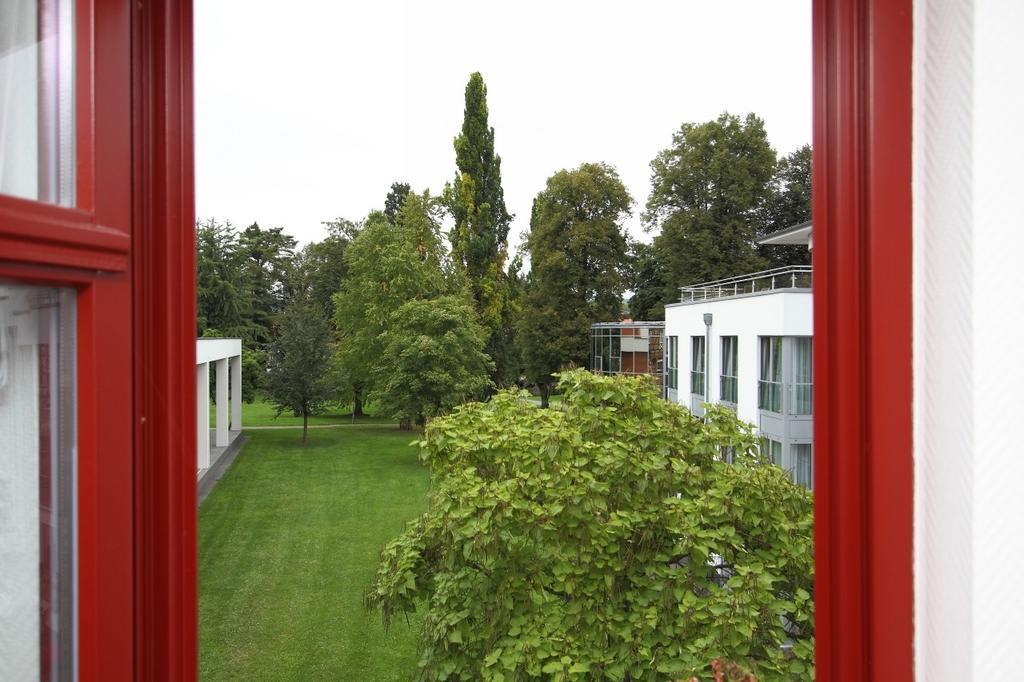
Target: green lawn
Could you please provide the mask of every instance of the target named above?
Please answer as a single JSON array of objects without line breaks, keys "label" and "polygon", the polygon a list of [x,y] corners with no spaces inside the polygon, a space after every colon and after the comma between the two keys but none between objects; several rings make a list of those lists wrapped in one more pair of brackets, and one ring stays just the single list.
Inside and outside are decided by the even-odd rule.
[{"label": "green lawn", "polygon": [[301,446],[301,430],[254,431],[234,464],[200,508],[199,517],[200,641],[200,674],[207,680],[409,680],[417,670],[418,620],[397,619],[386,632],[378,616],[364,611],[361,596],[373,577],[379,549],[424,508],[429,475],[408,444],[416,435],[380,425],[348,428],[311,430],[307,447]]},{"label": "green lawn", "polygon": [[[273,405],[261,398],[257,398],[251,403],[242,402],[242,420],[243,428],[247,426],[302,426],[302,418],[294,416],[289,412],[284,412],[279,416],[275,416],[276,410]],[[351,405],[331,406],[322,414],[310,416],[309,425],[346,424],[351,424],[353,420],[351,416]],[[373,405],[364,408],[364,416],[356,419],[356,423],[392,423],[396,421],[388,417],[373,416]],[[210,413],[211,427],[215,422],[215,407],[211,401]]]}]

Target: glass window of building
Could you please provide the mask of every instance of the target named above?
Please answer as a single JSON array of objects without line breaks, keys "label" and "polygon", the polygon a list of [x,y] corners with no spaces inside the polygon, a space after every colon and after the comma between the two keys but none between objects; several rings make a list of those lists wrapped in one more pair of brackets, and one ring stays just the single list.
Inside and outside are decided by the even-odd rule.
[{"label": "glass window of building", "polygon": [[738,338],[734,336],[722,336],[720,391],[721,401],[736,404],[738,395],[737,372],[737,360]]},{"label": "glass window of building", "polygon": [[772,463],[779,467],[783,466],[783,458],[782,451],[783,449],[782,442],[767,438],[762,438],[762,453],[768,457]]},{"label": "glass window of building", "polygon": [[812,445],[808,443],[791,445],[795,465],[794,470],[794,481],[799,484],[809,489],[813,489],[813,468]]},{"label": "glass window of building", "polygon": [[678,388],[678,336],[668,336],[668,359],[667,382],[668,388],[674,390]]},{"label": "glass window of building", "polygon": [[760,337],[760,350],[759,357],[760,361],[758,391],[758,405],[759,409],[778,413],[782,413],[782,337],[773,336],[771,337]]},{"label": "glass window of building", "polygon": [[68,205],[74,204],[75,135],[74,131],[73,0],[4,0],[0,5],[0,193],[28,199]]},{"label": "glass window of building", "polygon": [[705,365],[705,337],[701,336],[692,336],[691,353],[690,389],[692,394],[697,395],[704,395]]},{"label": "glass window of building", "polygon": [[813,410],[813,370],[812,337],[792,337],[792,355],[793,359],[787,379],[790,386],[789,405],[788,409],[789,413],[797,415],[811,415]]},{"label": "glass window of building", "polygon": [[73,663],[74,545],[75,511],[74,432],[74,292],[70,290],[0,283],[0,680],[39,680],[72,679]]}]

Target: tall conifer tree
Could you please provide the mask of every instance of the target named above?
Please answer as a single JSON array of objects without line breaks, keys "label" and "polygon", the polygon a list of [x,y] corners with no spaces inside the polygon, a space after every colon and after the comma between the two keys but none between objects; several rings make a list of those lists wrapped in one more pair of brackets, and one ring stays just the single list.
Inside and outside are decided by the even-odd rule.
[{"label": "tall conifer tree", "polygon": [[454,140],[458,170],[453,185],[448,186],[446,193],[455,224],[450,236],[454,261],[463,271],[477,311],[489,337],[487,352],[496,362],[496,381],[500,384],[515,378],[510,376],[515,370],[502,360],[508,355],[504,346],[508,339],[506,332],[511,326],[504,264],[507,257],[507,238],[512,217],[506,209],[501,181],[501,160],[494,150],[494,130],[488,123],[487,91],[481,73],[472,73],[465,90],[464,119],[461,132]]}]

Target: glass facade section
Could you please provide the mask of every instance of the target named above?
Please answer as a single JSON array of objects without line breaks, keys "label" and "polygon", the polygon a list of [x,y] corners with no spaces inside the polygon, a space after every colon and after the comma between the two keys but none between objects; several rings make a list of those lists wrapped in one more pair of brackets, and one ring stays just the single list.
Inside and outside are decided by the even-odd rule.
[{"label": "glass facade section", "polygon": [[794,481],[798,484],[803,486],[809,489],[813,489],[813,469],[812,446],[808,443],[803,444],[795,444],[791,445],[794,462]]},{"label": "glass facade section", "polygon": [[74,41],[73,0],[4,0],[0,5],[0,193],[30,199],[65,205],[74,205],[75,130],[74,125]]},{"label": "glass facade section", "polygon": [[609,374],[644,375],[651,376],[659,388],[662,386],[665,367],[663,327],[660,323],[644,322],[638,323],[623,322],[619,323],[599,323],[591,326],[590,371]]},{"label": "glass facade section", "polygon": [[767,438],[762,438],[762,454],[768,457],[772,463],[779,467],[783,466],[783,447],[782,442]]},{"label": "glass facade section", "polygon": [[668,339],[668,361],[667,380],[668,388],[674,390],[678,389],[678,336],[670,336]]},{"label": "glass facade section", "polygon": [[705,395],[705,337],[701,336],[693,336],[691,339],[691,357],[690,390],[691,394],[698,395]]},{"label": "glass facade section", "polygon": [[738,397],[738,380],[737,371],[738,361],[737,357],[738,345],[738,338],[734,336],[722,336],[721,341],[721,364],[720,391],[721,401],[736,404]]},{"label": "glass facade section", "polygon": [[758,392],[758,405],[759,409],[778,413],[782,413],[782,337],[760,337],[760,349],[759,356],[760,362]]},{"label": "glass facade section", "polygon": [[789,386],[789,398],[788,413],[798,415],[811,415],[813,410],[813,368],[812,337],[793,337],[791,341],[792,345],[792,363],[788,378]]},{"label": "glass facade section", "polygon": [[0,680],[52,680],[73,678],[73,615],[75,575],[74,551],[75,503],[74,292],[70,290],[0,283]]}]

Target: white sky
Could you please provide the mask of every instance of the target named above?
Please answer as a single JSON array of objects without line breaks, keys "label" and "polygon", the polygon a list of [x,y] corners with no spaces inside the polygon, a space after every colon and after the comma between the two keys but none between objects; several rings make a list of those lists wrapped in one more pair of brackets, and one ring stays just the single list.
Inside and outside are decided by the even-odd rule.
[{"label": "white sky", "polygon": [[724,110],[741,115],[752,110],[764,119],[771,144],[782,155],[811,140],[811,0],[524,0],[504,2],[377,0],[370,2],[327,1],[195,0],[195,42],[197,217],[230,220],[239,227],[258,221],[263,227],[282,226],[303,244],[323,237],[321,222],[338,216],[356,220],[382,205],[391,183],[398,180],[437,194],[456,172],[452,142],[461,127],[464,88],[471,71],[483,73],[508,209],[516,215],[509,238],[513,246],[528,227],[531,202],[553,172],[594,160],[615,165],[636,203],[629,231],[642,238],[639,216],[650,189],[649,163],[683,122],[711,120]]}]

